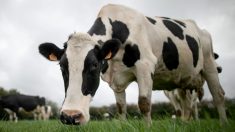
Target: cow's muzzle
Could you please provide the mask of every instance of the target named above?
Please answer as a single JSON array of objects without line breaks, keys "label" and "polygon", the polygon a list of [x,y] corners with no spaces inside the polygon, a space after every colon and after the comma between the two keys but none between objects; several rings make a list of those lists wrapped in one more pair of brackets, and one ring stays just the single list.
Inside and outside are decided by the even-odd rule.
[{"label": "cow's muzzle", "polygon": [[82,113],[80,111],[76,110],[64,110],[61,112],[60,119],[63,124],[72,125],[79,125],[84,123],[84,117]]}]

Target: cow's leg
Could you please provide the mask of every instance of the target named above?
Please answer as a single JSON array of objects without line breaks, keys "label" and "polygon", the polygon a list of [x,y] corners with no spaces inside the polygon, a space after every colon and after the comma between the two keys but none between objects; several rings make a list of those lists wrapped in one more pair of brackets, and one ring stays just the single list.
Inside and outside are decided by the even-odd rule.
[{"label": "cow's leg", "polygon": [[139,97],[138,102],[139,108],[141,112],[144,115],[144,119],[150,127],[151,123],[152,125],[151,116],[151,96],[152,92],[151,89],[143,88],[143,86],[139,86]]},{"label": "cow's leg", "polygon": [[116,100],[117,110],[118,108],[119,117],[121,120],[125,120],[126,118],[126,95],[125,90],[121,92],[116,92],[114,91],[115,96]]},{"label": "cow's leg", "polygon": [[197,103],[198,93],[194,90],[193,89],[191,96],[191,106],[193,115],[195,120],[198,120],[199,119],[198,114],[198,110]]},{"label": "cow's leg", "polygon": [[40,118],[44,120],[47,120],[47,117],[48,113],[46,111],[46,106],[41,106],[40,109]]},{"label": "cow's leg", "polygon": [[12,121],[13,121],[13,113],[9,113],[9,120]]},{"label": "cow's leg", "polygon": [[193,112],[195,120],[198,120],[199,119],[198,112],[197,102],[194,102],[193,107],[192,105],[193,111]]},{"label": "cow's leg", "polygon": [[36,121],[38,116],[37,115],[34,111],[33,116],[34,114],[34,120]]},{"label": "cow's leg", "polygon": [[202,29],[202,34],[200,38],[202,45],[204,61],[203,59],[204,68],[203,71],[203,76],[205,79],[208,85],[210,92],[212,95],[215,106],[216,105],[219,115],[221,123],[226,123],[227,121],[227,120],[224,103],[224,91],[220,84],[217,69],[217,65],[215,62],[213,54],[212,43],[211,37],[209,33],[207,31],[203,30]]},{"label": "cow's leg", "polygon": [[205,62],[204,66],[205,70],[204,68],[203,74],[208,85],[208,86],[213,98],[213,100],[217,108],[221,122],[222,123],[223,123],[227,122],[226,111],[225,113],[224,99],[224,95],[225,93],[219,81],[218,74],[214,60],[212,56],[208,57],[210,58],[205,59],[204,64]]},{"label": "cow's leg", "polygon": [[172,118],[180,117],[181,115],[182,110],[180,105],[179,98],[178,100],[176,93],[177,95],[177,89],[170,91],[164,90],[165,95],[167,96],[170,102],[173,106],[175,110],[175,112],[173,116],[172,114]]},{"label": "cow's leg", "polygon": [[151,118],[151,101],[152,91],[153,81],[151,76],[153,71],[151,71],[151,69],[146,70],[146,67],[150,68],[154,66],[152,66],[147,62],[139,62],[136,66],[137,74],[136,76],[139,89],[139,97],[138,102],[139,108],[141,112],[144,116],[144,118],[148,125],[149,127],[152,123]]},{"label": "cow's leg", "polygon": [[16,123],[18,122],[18,118],[16,113],[14,111],[13,114],[13,118]]},{"label": "cow's leg", "polygon": [[187,95],[191,93],[187,93],[190,91],[186,90],[178,89],[180,102],[182,108],[182,112],[180,113],[182,113],[181,118],[183,121],[188,121],[190,119],[192,110],[191,107],[191,101],[190,96]]}]

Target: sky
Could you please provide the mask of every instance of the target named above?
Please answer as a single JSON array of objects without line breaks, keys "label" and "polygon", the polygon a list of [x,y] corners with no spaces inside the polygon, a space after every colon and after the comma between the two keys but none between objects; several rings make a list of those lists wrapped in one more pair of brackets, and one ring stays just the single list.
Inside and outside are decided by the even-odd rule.
[{"label": "sky", "polygon": [[[216,62],[223,67],[223,71],[219,76],[221,84],[225,91],[226,97],[235,98],[235,84],[234,77],[235,73],[234,69],[235,65],[235,30],[234,26],[235,16],[235,0],[178,0],[101,0],[88,0],[84,1],[80,0],[1,0],[0,3],[0,86],[6,89],[14,88],[24,94],[36,95],[43,96],[55,102],[60,106],[64,98],[64,89],[63,80],[59,66],[57,62],[49,62],[39,54],[38,49],[39,44],[46,42],[53,42],[62,48],[63,44],[71,33],[76,32],[87,32],[94,22],[101,7],[109,3],[126,5],[150,17],[161,16],[184,19],[194,19],[200,28],[208,30],[212,35],[214,51],[221,56]],[[100,85],[91,104],[93,106],[109,105],[115,103],[115,98],[113,92],[105,82],[101,81]],[[126,90],[127,102],[137,104],[138,98],[138,88],[136,83],[132,83]],[[152,97],[152,102],[168,101],[162,91],[154,91]],[[205,84],[205,94],[204,99],[210,99],[211,96]]]}]

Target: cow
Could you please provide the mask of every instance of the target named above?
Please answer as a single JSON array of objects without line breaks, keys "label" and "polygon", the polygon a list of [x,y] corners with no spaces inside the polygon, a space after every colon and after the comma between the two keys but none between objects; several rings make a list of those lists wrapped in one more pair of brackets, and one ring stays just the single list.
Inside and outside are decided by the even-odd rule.
[{"label": "cow", "polygon": [[34,119],[40,118],[43,106],[45,105],[45,99],[44,97],[34,96],[19,94],[12,94],[14,95],[9,95],[1,96],[0,99],[0,107],[1,107],[5,110],[6,110],[9,115],[9,119],[12,120],[14,120],[16,123],[18,120],[18,118],[19,112],[23,110],[27,112],[32,112],[34,116]]},{"label": "cow", "polygon": [[[203,84],[204,86],[205,80],[202,76],[199,76],[198,80],[197,82],[193,82],[195,86],[194,88],[190,88],[182,89],[178,88],[170,91],[166,90],[164,90],[164,94],[166,95],[170,102],[173,106],[175,110],[175,112],[173,116],[172,114],[172,118],[181,117],[181,118],[183,121],[187,121],[193,118],[192,116],[194,116],[194,119],[198,120],[198,113],[197,100],[201,101],[203,97],[204,93]],[[216,68],[218,73],[221,73],[223,68],[216,63]],[[216,60],[219,56],[217,53],[214,53],[214,59]]]},{"label": "cow", "polygon": [[86,124],[89,120],[89,105],[98,88],[101,76],[102,80],[108,83],[114,92],[119,113],[121,119],[126,119],[126,95],[125,90],[131,82],[136,81],[138,85],[139,94],[138,101],[138,106],[148,125],[151,125],[151,102],[152,90],[170,90],[176,88],[182,88],[191,87],[198,76],[203,76],[207,83],[218,111],[221,122],[227,122],[227,119],[224,106],[224,91],[220,84],[213,55],[212,42],[210,34],[205,30],[201,30],[193,20],[179,20],[163,17],[154,18],[148,17],[137,11],[128,7],[121,5],[108,4],[102,7],[94,23],[87,33],[76,32],[70,35],[63,48],[60,48],[51,42],[46,42],[39,45],[39,53],[49,60],[59,62],[60,67],[64,81],[65,92],[65,96],[60,113],[60,120],[65,124]]}]

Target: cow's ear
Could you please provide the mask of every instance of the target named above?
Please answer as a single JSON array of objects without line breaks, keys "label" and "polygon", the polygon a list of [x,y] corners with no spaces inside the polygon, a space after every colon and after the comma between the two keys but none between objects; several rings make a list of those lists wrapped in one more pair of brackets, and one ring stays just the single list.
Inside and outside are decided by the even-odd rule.
[{"label": "cow's ear", "polygon": [[116,54],[118,51],[121,45],[121,41],[117,39],[113,39],[109,40],[105,42],[104,43],[99,52],[99,56],[98,59],[103,60],[105,59],[106,60],[112,59]]},{"label": "cow's ear", "polygon": [[61,56],[64,54],[64,50],[57,47],[55,44],[51,43],[44,43],[39,45],[39,50],[40,54],[47,58],[48,60],[52,61],[56,61],[60,60]]}]

